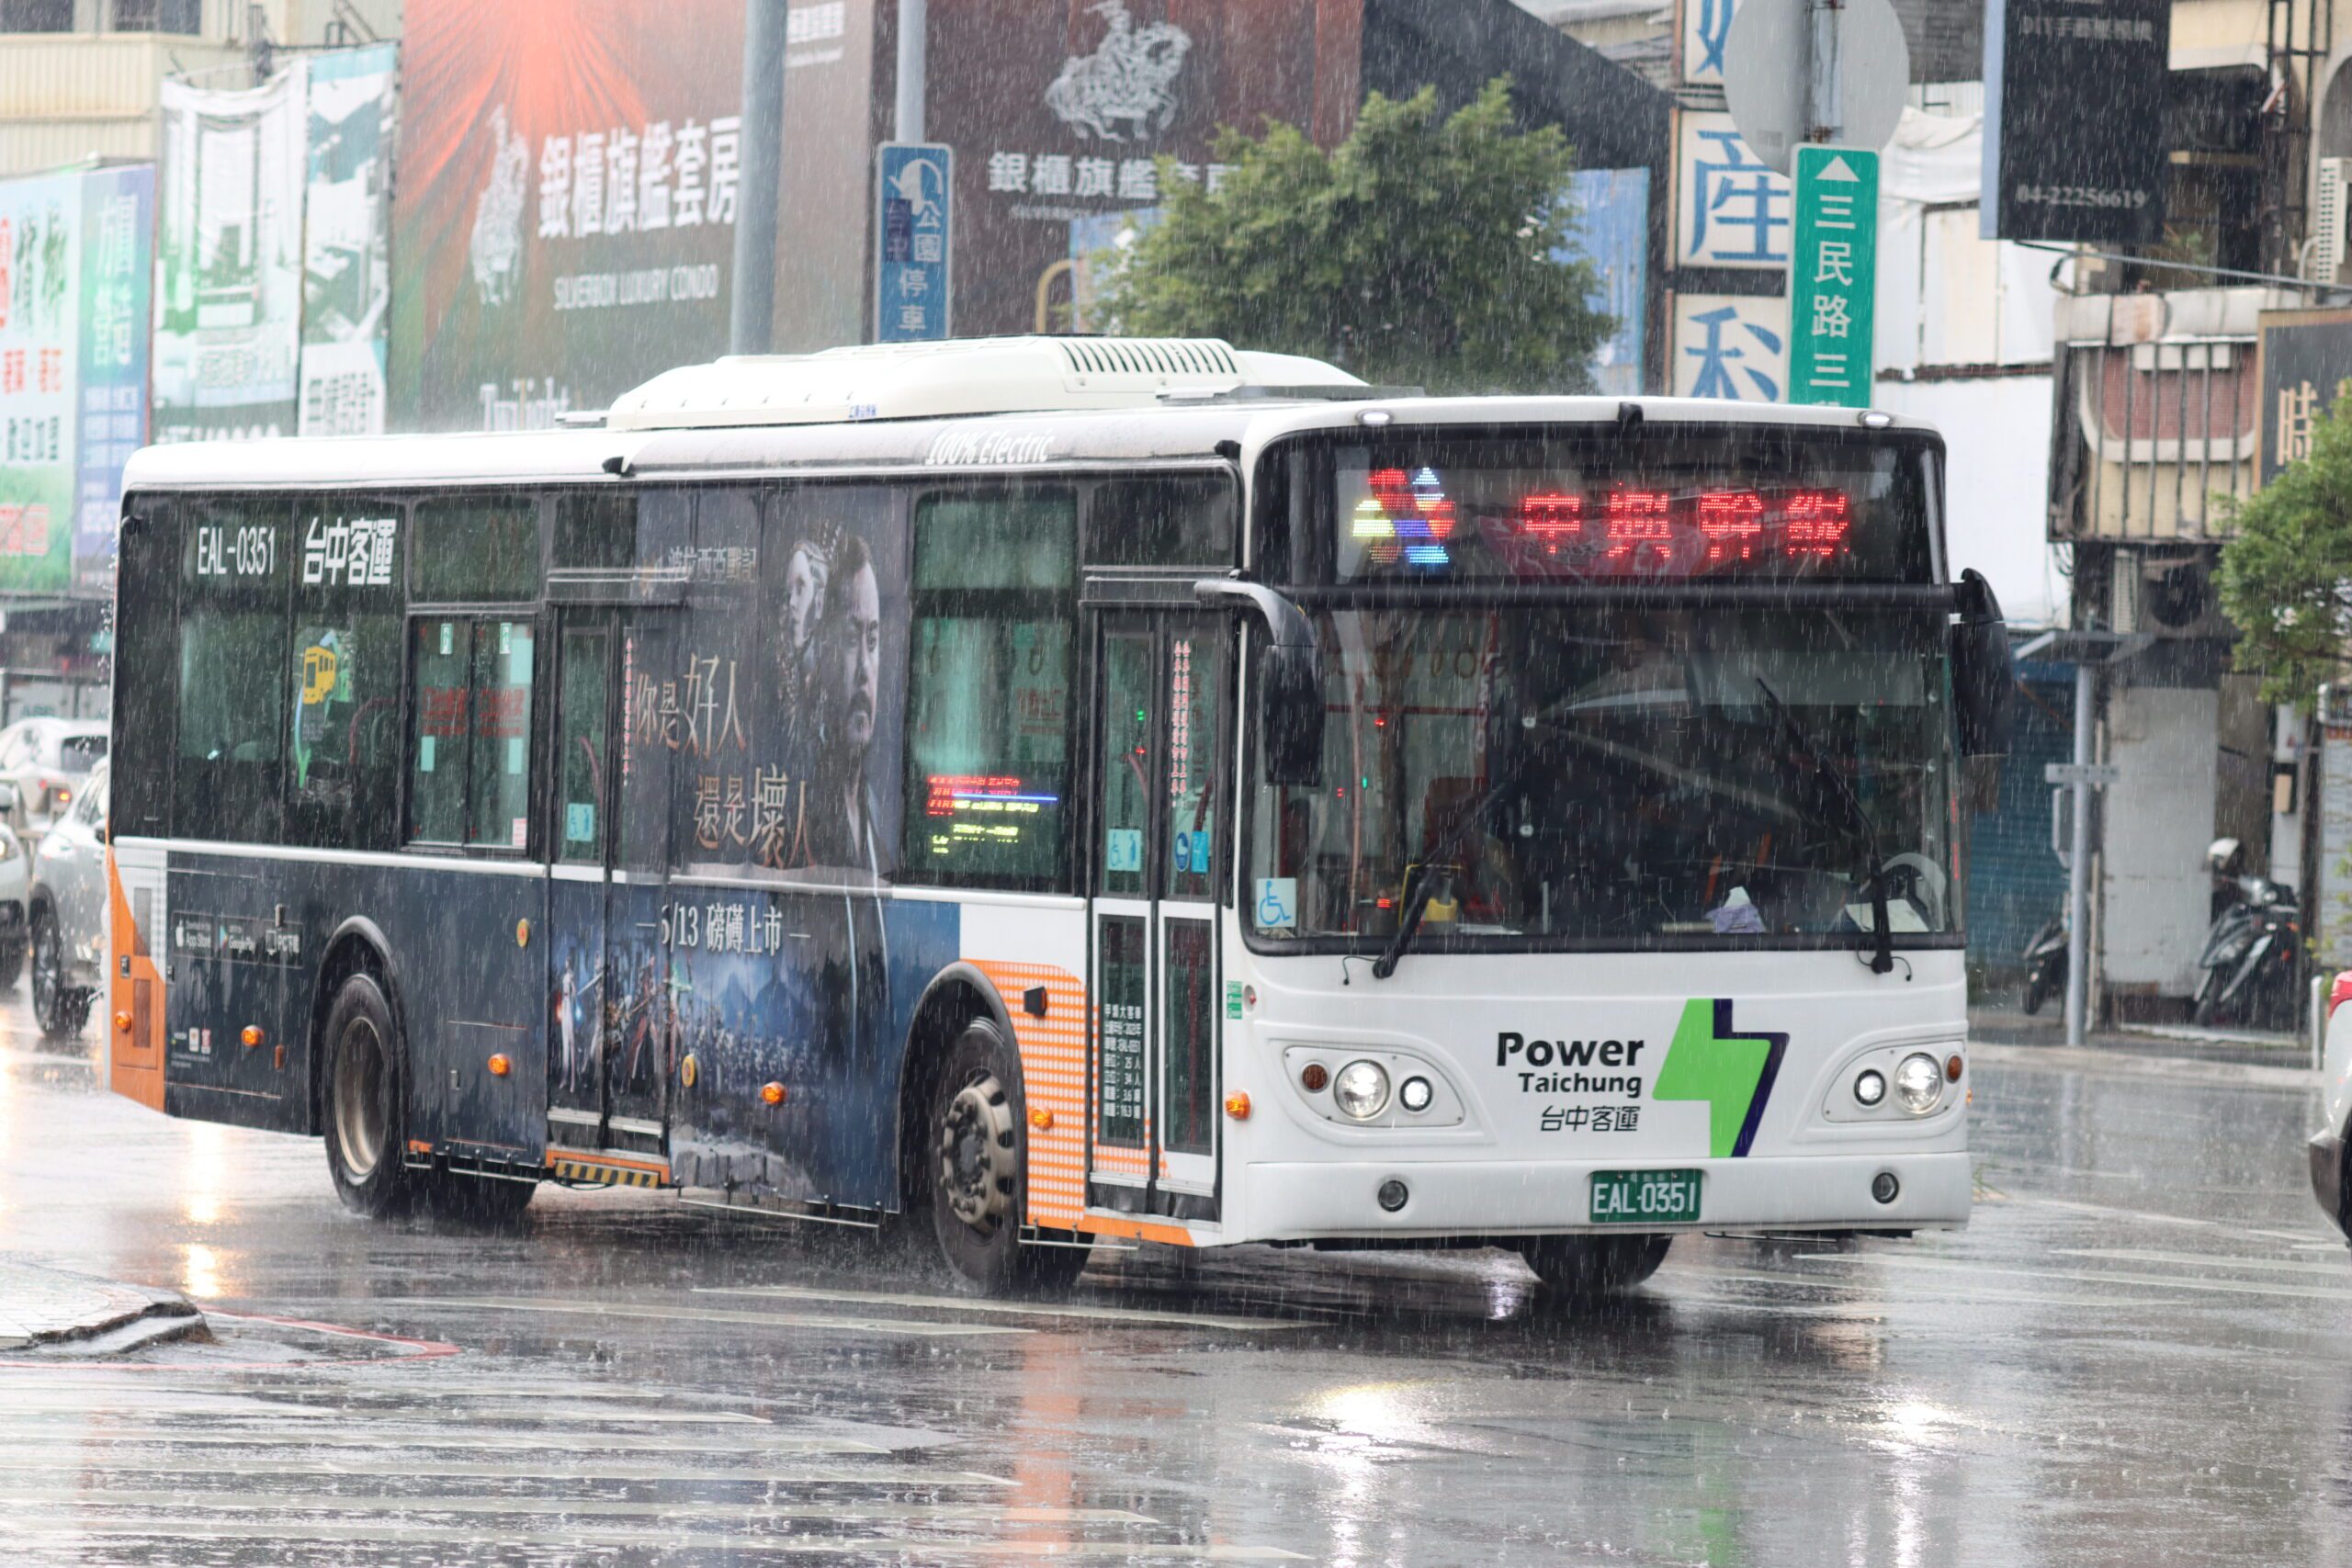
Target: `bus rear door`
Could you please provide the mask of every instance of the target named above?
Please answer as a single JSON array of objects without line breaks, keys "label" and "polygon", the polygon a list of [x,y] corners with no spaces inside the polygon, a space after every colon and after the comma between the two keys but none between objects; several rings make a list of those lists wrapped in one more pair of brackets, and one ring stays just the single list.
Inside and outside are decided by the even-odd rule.
[{"label": "bus rear door", "polygon": [[1092,905],[1094,1021],[1089,1046],[1093,1112],[1090,1130],[1089,1202],[1095,1207],[1212,1222],[1218,1214],[1220,987],[1216,869],[1225,850],[1222,740],[1229,697],[1230,649],[1223,626],[1191,613],[1106,612],[1100,625],[1095,869]]},{"label": "bus rear door", "polygon": [[635,734],[628,694],[650,668],[647,637],[658,612],[569,604],[558,612],[555,747],[550,810],[548,1132],[549,1149],[606,1155],[618,1169],[659,1170],[666,1146],[664,1111],[667,1032],[666,969],[659,936],[662,865],[666,858],[667,750]]}]

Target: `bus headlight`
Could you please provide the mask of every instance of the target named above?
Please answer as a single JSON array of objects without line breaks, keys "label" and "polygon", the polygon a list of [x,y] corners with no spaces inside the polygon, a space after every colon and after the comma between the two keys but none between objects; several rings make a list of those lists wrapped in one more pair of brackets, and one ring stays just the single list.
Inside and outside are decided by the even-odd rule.
[{"label": "bus headlight", "polygon": [[1368,1121],[1379,1115],[1387,1106],[1390,1094],[1388,1076],[1383,1067],[1372,1061],[1359,1060],[1343,1066],[1333,1080],[1332,1093],[1338,1107],[1348,1116],[1360,1121]]},{"label": "bus headlight", "polygon": [[1944,1075],[1940,1063],[1926,1054],[1915,1054],[1905,1057],[1895,1069],[1894,1079],[1896,1090],[1904,1108],[1914,1115],[1924,1115],[1934,1110],[1940,1101],[1944,1089]]},{"label": "bus headlight", "polygon": [[1866,1107],[1875,1107],[1883,1100],[1886,1091],[1886,1081],[1883,1074],[1875,1068],[1869,1068],[1858,1075],[1853,1083],[1853,1096],[1859,1103]]}]

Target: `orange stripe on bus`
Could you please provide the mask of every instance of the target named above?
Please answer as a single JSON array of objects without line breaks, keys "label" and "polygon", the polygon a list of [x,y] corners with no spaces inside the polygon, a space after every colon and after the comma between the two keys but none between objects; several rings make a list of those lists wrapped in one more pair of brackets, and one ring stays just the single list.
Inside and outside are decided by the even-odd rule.
[{"label": "orange stripe on bus", "polygon": [[1097,1213],[1081,1214],[1073,1228],[1082,1233],[1156,1242],[1178,1247],[1193,1247],[1196,1243],[1191,1232],[1181,1225],[1127,1215]]}]

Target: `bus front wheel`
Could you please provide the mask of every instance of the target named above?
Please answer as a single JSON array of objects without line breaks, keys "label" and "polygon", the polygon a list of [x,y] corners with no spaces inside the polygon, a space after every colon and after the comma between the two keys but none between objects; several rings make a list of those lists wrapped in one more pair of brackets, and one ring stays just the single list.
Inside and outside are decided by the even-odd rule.
[{"label": "bus front wheel", "polygon": [[324,1032],[325,1093],[324,1137],[330,1169],[339,1199],[351,1210],[372,1219],[398,1213],[408,1195],[409,1180],[403,1163],[406,1079],[403,1047],[386,997],[374,976],[361,972],[347,978],[337,992]]},{"label": "bus front wheel", "polygon": [[1085,1247],[1023,1245],[1019,1235],[1025,1201],[1027,1144],[1018,1058],[992,1021],[969,1022],[953,1043],[938,1080],[928,1122],[927,1151],[933,1229],[946,1262],[963,1283],[986,1294],[1064,1286],[1074,1280],[1087,1260]]},{"label": "bus front wheel", "polygon": [[1520,1245],[1519,1252],[1540,1280],[1552,1291],[1572,1300],[1589,1300],[1631,1289],[1650,1278],[1664,1262],[1673,1239],[1670,1235],[1566,1235],[1530,1238]]}]

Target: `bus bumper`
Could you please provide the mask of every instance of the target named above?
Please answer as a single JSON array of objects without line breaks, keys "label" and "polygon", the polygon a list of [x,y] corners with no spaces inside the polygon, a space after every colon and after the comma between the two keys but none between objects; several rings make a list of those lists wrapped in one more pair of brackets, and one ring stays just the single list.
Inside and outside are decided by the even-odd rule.
[{"label": "bus bumper", "polygon": [[[1283,1162],[1250,1164],[1248,1235],[1235,1240],[1408,1239],[1641,1230],[1903,1230],[1964,1226],[1971,1211],[1973,1186],[1969,1156],[1965,1153],[1854,1154],[1690,1161],[1671,1168],[1702,1172],[1700,1216],[1695,1223],[1654,1226],[1593,1224],[1589,1209],[1593,1172],[1627,1169],[1631,1162]],[[1391,1180],[1403,1182],[1408,1196],[1394,1213],[1383,1208],[1377,1194]],[[1879,1202],[1871,1189],[1882,1172],[1893,1174],[1899,1187],[1892,1201]]]}]

